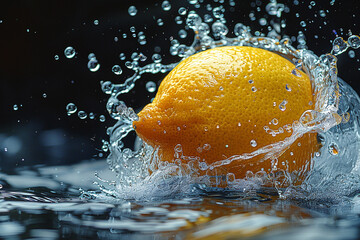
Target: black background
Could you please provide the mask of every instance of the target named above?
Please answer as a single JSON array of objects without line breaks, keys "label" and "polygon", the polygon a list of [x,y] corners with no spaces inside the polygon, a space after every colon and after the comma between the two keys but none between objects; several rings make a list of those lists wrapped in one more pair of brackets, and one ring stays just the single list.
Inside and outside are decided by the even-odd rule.
[{"label": "black background", "polygon": [[[99,82],[105,80],[121,83],[132,74],[119,58],[119,53],[125,53],[128,61],[132,52],[143,52],[149,59],[158,45],[165,64],[178,59],[169,55],[170,38],[173,37],[187,44],[191,43],[193,35],[188,30],[188,37],[182,40],[178,36],[178,32],[185,25],[177,25],[174,20],[180,6],[195,10],[187,1],[170,1],[172,6],[171,11],[164,11],[161,7],[162,1],[132,1],[114,0],[88,1],[84,0],[70,1],[37,1],[33,0],[23,1],[7,0],[0,3],[0,148],[0,171],[12,172],[17,167],[39,164],[67,164],[87,159],[99,159],[102,138],[106,140],[106,127],[114,124],[105,111],[107,97],[101,90]],[[335,32],[347,39],[349,29],[354,34],[360,34],[359,20],[360,6],[359,1],[337,1],[331,6],[331,0],[323,0],[310,7],[310,1],[300,1],[297,6],[291,1],[279,1],[287,4],[290,10],[281,16],[288,23],[282,33],[291,36],[297,36],[298,31],[303,31],[307,39],[307,46],[318,55],[329,52],[331,48],[331,42],[335,37]],[[239,21],[251,27],[252,32],[265,30],[260,26],[258,19],[262,17],[270,19],[264,10],[268,1],[257,1],[235,0],[236,6],[232,9],[225,0],[227,26],[231,37],[233,26]],[[347,53],[339,56],[339,76],[347,82],[359,93],[360,89],[360,65],[359,61],[360,49],[357,49],[355,58],[350,58]],[[122,99],[130,106],[140,110],[155,94],[146,92],[145,81],[152,80],[158,83],[164,77],[147,75],[137,83],[135,88]],[[75,115],[67,116],[65,108],[69,102],[75,103],[79,110],[96,113],[96,120],[81,120]],[[91,73],[87,67],[88,53],[95,53],[101,65],[99,71]],[[129,30],[131,26],[136,26],[136,32],[144,31],[148,43],[142,47],[131,35]],[[77,53],[75,58],[67,59],[64,55],[64,49],[69,46],[74,47]],[[123,68],[123,74],[118,76],[111,72],[111,67],[117,63]],[[139,12],[133,17],[129,16],[128,9],[130,5],[135,5]],[[201,8],[196,10],[201,15],[207,12],[204,2]],[[104,114],[108,120],[103,123],[98,120],[99,114]],[[254,12],[257,19],[253,22],[249,17],[249,12]],[[319,17],[319,10],[327,10],[326,17]],[[157,18],[163,19],[164,26],[157,26]],[[14,140],[20,148],[15,151],[13,147]],[[215,6],[220,5],[213,1],[204,1]],[[301,20],[307,23],[306,27],[300,27]],[[124,32],[129,36],[125,39],[121,38]],[[20,108],[16,111],[12,108],[15,104]],[[59,55],[59,60],[55,61],[55,55]],[[98,20],[99,24],[95,25],[93,20]]]}]

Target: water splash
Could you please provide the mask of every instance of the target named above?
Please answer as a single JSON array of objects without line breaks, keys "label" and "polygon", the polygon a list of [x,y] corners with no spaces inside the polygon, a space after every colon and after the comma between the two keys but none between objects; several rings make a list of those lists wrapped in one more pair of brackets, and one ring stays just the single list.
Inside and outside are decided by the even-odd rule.
[{"label": "water splash", "polygon": [[[108,162],[111,170],[117,173],[117,181],[110,186],[100,186],[103,192],[112,196],[119,197],[140,198],[145,196],[151,189],[151,196],[191,191],[190,184],[205,184],[205,186],[226,186],[237,189],[257,188],[264,185],[274,186],[280,191],[281,187],[288,186],[287,191],[296,188],[292,186],[293,177],[282,168],[277,161],[277,157],[280,152],[288,147],[304,134],[310,132],[330,133],[334,127],[341,129],[343,124],[338,104],[351,104],[351,102],[341,101],[340,92],[345,90],[338,87],[346,86],[338,81],[336,64],[337,60],[336,55],[340,54],[350,47],[355,49],[359,47],[359,36],[351,35],[346,42],[342,37],[337,37],[333,42],[331,53],[318,56],[307,49],[304,35],[300,30],[297,38],[298,46],[294,49],[289,38],[280,36],[281,29],[287,25],[279,18],[286,9],[284,5],[273,0],[265,6],[268,14],[275,17],[273,21],[265,21],[260,19],[260,25],[268,25],[268,35],[256,31],[253,36],[249,27],[241,23],[235,24],[233,31],[235,37],[228,37],[229,28],[225,25],[226,21],[224,17],[225,9],[221,6],[213,8],[208,4],[207,8],[214,15],[204,14],[202,18],[194,11],[189,11],[185,8],[179,8],[178,12],[181,16],[188,14],[186,20],[186,27],[194,32],[194,41],[189,45],[182,44],[176,39],[171,40],[170,54],[184,59],[198,52],[217,47],[226,46],[249,46],[265,49],[276,53],[292,61],[296,68],[291,72],[296,76],[301,76],[301,72],[305,72],[310,78],[316,101],[313,111],[304,113],[299,120],[294,122],[291,126],[283,126],[273,130],[264,125],[265,132],[274,136],[285,131],[292,131],[292,135],[282,141],[257,149],[253,152],[230,157],[209,165],[191,156],[184,156],[178,148],[173,150],[179,156],[171,163],[160,161],[157,150],[138,139],[134,150],[124,147],[123,139],[133,130],[132,122],[139,119],[133,109],[126,106],[124,102],[119,100],[119,96],[127,93],[134,88],[136,81],[140,79],[143,74],[151,74],[166,73],[172,70],[178,63],[163,64],[161,56],[156,53],[152,56],[152,63],[144,65],[140,64],[147,57],[143,54],[134,52],[130,60],[125,63],[126,67],[134,72],[132,76],[126,79],[124,83],[116,84],[109,81],[101,81],[101,87],[104,93],[110,95],[106,107],[111,117],[118,122],[108,129],[109,142],[104,141],[103,149],[109,150]],[[229,164],[234,161],[244,161],[261,154],[272,161],[273,172],[267,173],[262,171],[250,174],[246,179],[234,179],[233,173],[222,173],[221,166]],[[100,66],[94,54],[90,54],[88,67],[92,71],[97,71]],[[312,186],[316,175],[316,171],[308,175],[306,181],[299,188],[306,189]],[[311,164],[317,167],[317,163],[326,158],[326,152],[315,154]],[[351,129],[357,132],[355,116],[351,111],[347,124],[352,124]],[[146,85],[148,92],[154,92],[157,86],[150,80]],[[141,45],[147,44],[145,35],[138,33],[138,40]],[[168,1],[163,1],[162,5],[163,11],[168,11],[172,8]],[[353,166],[357,161],[357,153],[347,159]],[[281,111],[286,111],[286,99],[278,105]],[[179,38],[186,37],[187,33],[184,28],[179,31]],[[199,177],[198,171],[207,171],[208,175]],[[130,31],[136,36],[136,28],[131,26]],[[332,169],[326,169],[328,176],[336,170]],[[198,1],[190,1],[196,8]],[[124,61],[125,55],[120,53],[120,59]],[[160,27],[163,21],[159,18],[157,22]],[[286,85],[286,90],[291,91],[291,87]],[[256,140],[251,145],[256,147]],[[117,64],[114,72],[117,75]],[[280,174],[284,177],[274,177]],[[344,151],[340,150],[338,156]],[[277,181],[282,178],[282,182]]]}]

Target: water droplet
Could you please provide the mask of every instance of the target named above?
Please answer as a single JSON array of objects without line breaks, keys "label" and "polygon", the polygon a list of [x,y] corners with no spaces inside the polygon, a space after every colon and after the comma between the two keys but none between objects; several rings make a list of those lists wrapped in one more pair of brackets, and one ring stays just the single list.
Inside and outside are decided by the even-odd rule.
[{"label": "water droplet", "polygon": [[287,84],[286,83],[285,87],[287,91],[291,91],[291,87]]},{"label": "water droplet", "polygon": [[337,55],[342,53],[347,50],[347,49],[349,46],[347,42],[341,37],[338,37],[334,39],[333,43],[332,54]]},{"label": "water droplet", "polygon": [[104,115],[100,115],[99,118],[100,123],[101,122],[105,122],[106,118]]},{"label": "water droplet", "polygon": [[112,72],[117,75],[118,75],[122,74],[122,70],[120,66],[118,65],[114,65],[112,68]]},{"label": "water droplet", "polygon": [[266,5],[265,9],[269,15],[273,15],[274,16],[276,15],[277,17],[281,17],[281,15],[285,8],[284,4],[277,3],[276,1],[270,1],[270,3]]},{"label": "water droplet", "polygon": [[164,23],[162,19],[160,17],[157,21],[158,26],[163,26]]},{"label": "water droplet", "polygon": [[333,142],[334,143],[330,143],[328,147],[329,153],[332,155],[338,155],[339,153],[339,148],[337,144]]},{"label": "water droplet", "polygon": [[95,72],[99,70],[100,66],[100,65],[95,57],[93,58],[91,58],[88,63],[88,67],[90,71]]},{"label": "water droplet", "polygon": [[19,109],[18,105],[16,104],[14,105],[13,106],[13,110],[16,111]]},{"label": "water droplet", "polygon": [[42,94],[43,98],[47,98],[47,94],[45,93]]},{"label": "water droplet", "polygon": [[59,56],[57,55],[55,55],[54,58],[55,60],[59,60]]},{"label": "water droplet", "polygon": [[300,24],[301,27],[306,27],[306,22],[305,21],[301,21]]},{"label": "water droplet", "polygon": [[98,25],[99,24],[99,20],[94,20],[94,25]]},{"label": "water droplet", "polygon": [[256,147],[257,146],[257,142],[255,140],[251,140],[250,143],[250,144],[252,147]]},{"label": "water droplet", "polygon": [[107,94],[111,94],[112,88],[113,88],[113,84],[109,81],[105,81],[107,82],[101,82],[101,87],[103,92]]},{"label": "water droplet", "polygon": [[286,106],[287,102],[285,99],[281,104],[280,102],[279,108],[281,111],[285,111],[286,110]]},{"label": "water droplet", "polygon": [[186,15],[187,11],[187,9],[183,7],[180,7],[178,11],[179,14],[182,15]]},{"label": "water droplet", "polygon": [[86,119],[87,117],[87,115],[85,111],[79,111],[78,113],[78,117],[81,119]]},{"label": "water droplet", "polygon": [[257,90],[258,89],[254,86],[251,88],[252,92],[256,92]]},{"label": "water droplet", "polygon": [[176,16],[175,19],[176,24],[182,24],[183,22],[182,18],[180,16]]},{"label": "water droplet", "polygon": [[227,182],[229,183],[233,183],[235,180],[236,179],[234,174],[232,173],[227,173],[226,178]]},{"label": "water droplet", "polygon": [[94,53],[90,53],[88,56],[88,60],[90,60],[97,57],[95,55]]},{"label": "water droplet", "polygon": [[295,68],[295,69],[292,70],[291,73],[296,76],[299,77],[301,77],[301,74],[299,70]]},{"label": "water droplet", "polygon": [[154,55],[153,53],[152,60],[156,63],[160,63],[162,60],[162,58],[160,54],[155,53]]},{"label": "water droplet", "polygon": [[278,123],[278,119],[274,118],[274,120],[273,118],[271,122],[273,125],[277,125]]},{"label": "water droplet", "polygon": [[122,60],[125,60],[126,58],[125,54],[124,53],[120,53],[119,57],[121,61]]},{"label": "water droplet", "polygon": [[146,88],[148,92],[152,93],[156,91],[156,83],[155,83],[152,81],[148,81],[146,84]]},{"label": "water droplet", "polygon": [[324,10],[320,10],[319,13],[319,14],[321,17],[325,17],[326,15],[325,11]]},{"label": "water droplet", "polygon": [[182,152],[182,145],[181,144],[177,144],[174,148],[175,152],[180,153]]},{"label": "water droplet", "polygon": [[163,10],[165,11],[169,11],[171,8],[171,3],[170,5],[169,1],[165,0],[166,1],[163,1],[162,5],[161,5]]},{"label": "water droplet", "polygon": [[183,29],[181,29],[178,34],[179,34],[179,37],[182,38],[186,38],[187,36],[187,32]]},{"label": "water droplet", "polygon": [[261,26],[265,26],[267,24],[267,20],[265,18],[261,18],[259,19],[259,23]]},{"label": "water droplet", "polygon": [[137,10],[135,6],[130,6],[128,10],[129,15],[131,16],[135,16],[137,14]]},{"label": "water droplet", "polygon": [[207,151],[211,149],[211,145],[206,143],[206,144],[203,145],[203,149]]},{"label": "water droplet", "polygon": [[92,112],[89,113],[89,118],[92,119],[96,118],[95,117],[95,114]]},{"label": "water droplet", "polygon": [[209,23],[213,21],[213,19],[211,15],[209,14],[205,14],[204,17],[204,22]]},{"label": "water droplet", "polygon": [[348,38],[348,43],[352,49],[353,48],[356,49],[360,47],[360,37],[356,35],[353,35]]},{"label": "water droplet", "polygon": [[74,48],[70,46],[68,47],[64,50],[65,57],[66,56],[68,58],[72,58],[74,57],[76,53]]},{"label": "water droplet", "polygon": [[69,103],[66,107],[67,114],[69,115],[69,116],[77,111],[77,106],[73,103]]},{"label": "water droplet", "polygon": [[348,54],[350,58],[354,58],[355,56],[355,52],[352,50],[351,49],[348,53]]}]

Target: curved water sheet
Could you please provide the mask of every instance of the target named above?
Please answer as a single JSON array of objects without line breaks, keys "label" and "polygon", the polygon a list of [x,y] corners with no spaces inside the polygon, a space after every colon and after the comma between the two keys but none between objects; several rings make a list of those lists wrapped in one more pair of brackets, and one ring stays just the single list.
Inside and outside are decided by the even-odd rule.
[{"label": "curved water sheet", "polygon": [[311,199],[321,199],[338,200],[342,196],[346,196],[353,197],[360,191],[360,161],[359,157],[360,153],[360,131],[359,127],[360,123],[360,99],[357,93],[345,82],[339,78],[338,80],[340,97],[339,108],[337,112],[342,118],[342,122],[326,131],[319,133],[319,139],[323,145],[319,152],[314,159],[314,166],[312,171],[305,182],[300,187],[294,188],[289,188],[285,195],[292,197],[299,197]]}]

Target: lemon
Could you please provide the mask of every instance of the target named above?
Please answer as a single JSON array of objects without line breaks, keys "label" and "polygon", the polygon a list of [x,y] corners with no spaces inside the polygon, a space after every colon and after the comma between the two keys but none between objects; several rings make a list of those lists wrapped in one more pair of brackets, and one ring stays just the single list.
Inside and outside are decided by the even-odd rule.
[{"label": "lemon", "polygon": [[[139,114],[139,120],[133,123],[137,133],[144,141],[157,149],[162,161],[172,162],[178,159],[187,160],[183,156],[188,156],[201,162],[205,162],[208,166],[236,155],[246,155],[271,144],[282,141],[293,133],[292,125],[305,111],[314,109],[314,99],[309,78],[306,74],[300,71],[292,72],[295,68],[294,64],[279,55],[269,51],[252,47],[231,46],[211,49],[193,55],[180,62],[165,78],[161,83],[153,102],[147,105]],[[221,166],[222,174],[233,173],[236,178],[243,178],[250,172],[255,173],[261,171],[268,173],[281,171],[303,177],[310,168],[310,160],[319,147],[317,143],[316,133],[306,133],[295,141],[288,149],[275,158],[267,159],[263,153],[248,159],[236,160]],[[209,171],[199,172],[200,175],[211,174]],[[182,150],[180,154],[178,147]]]}]

